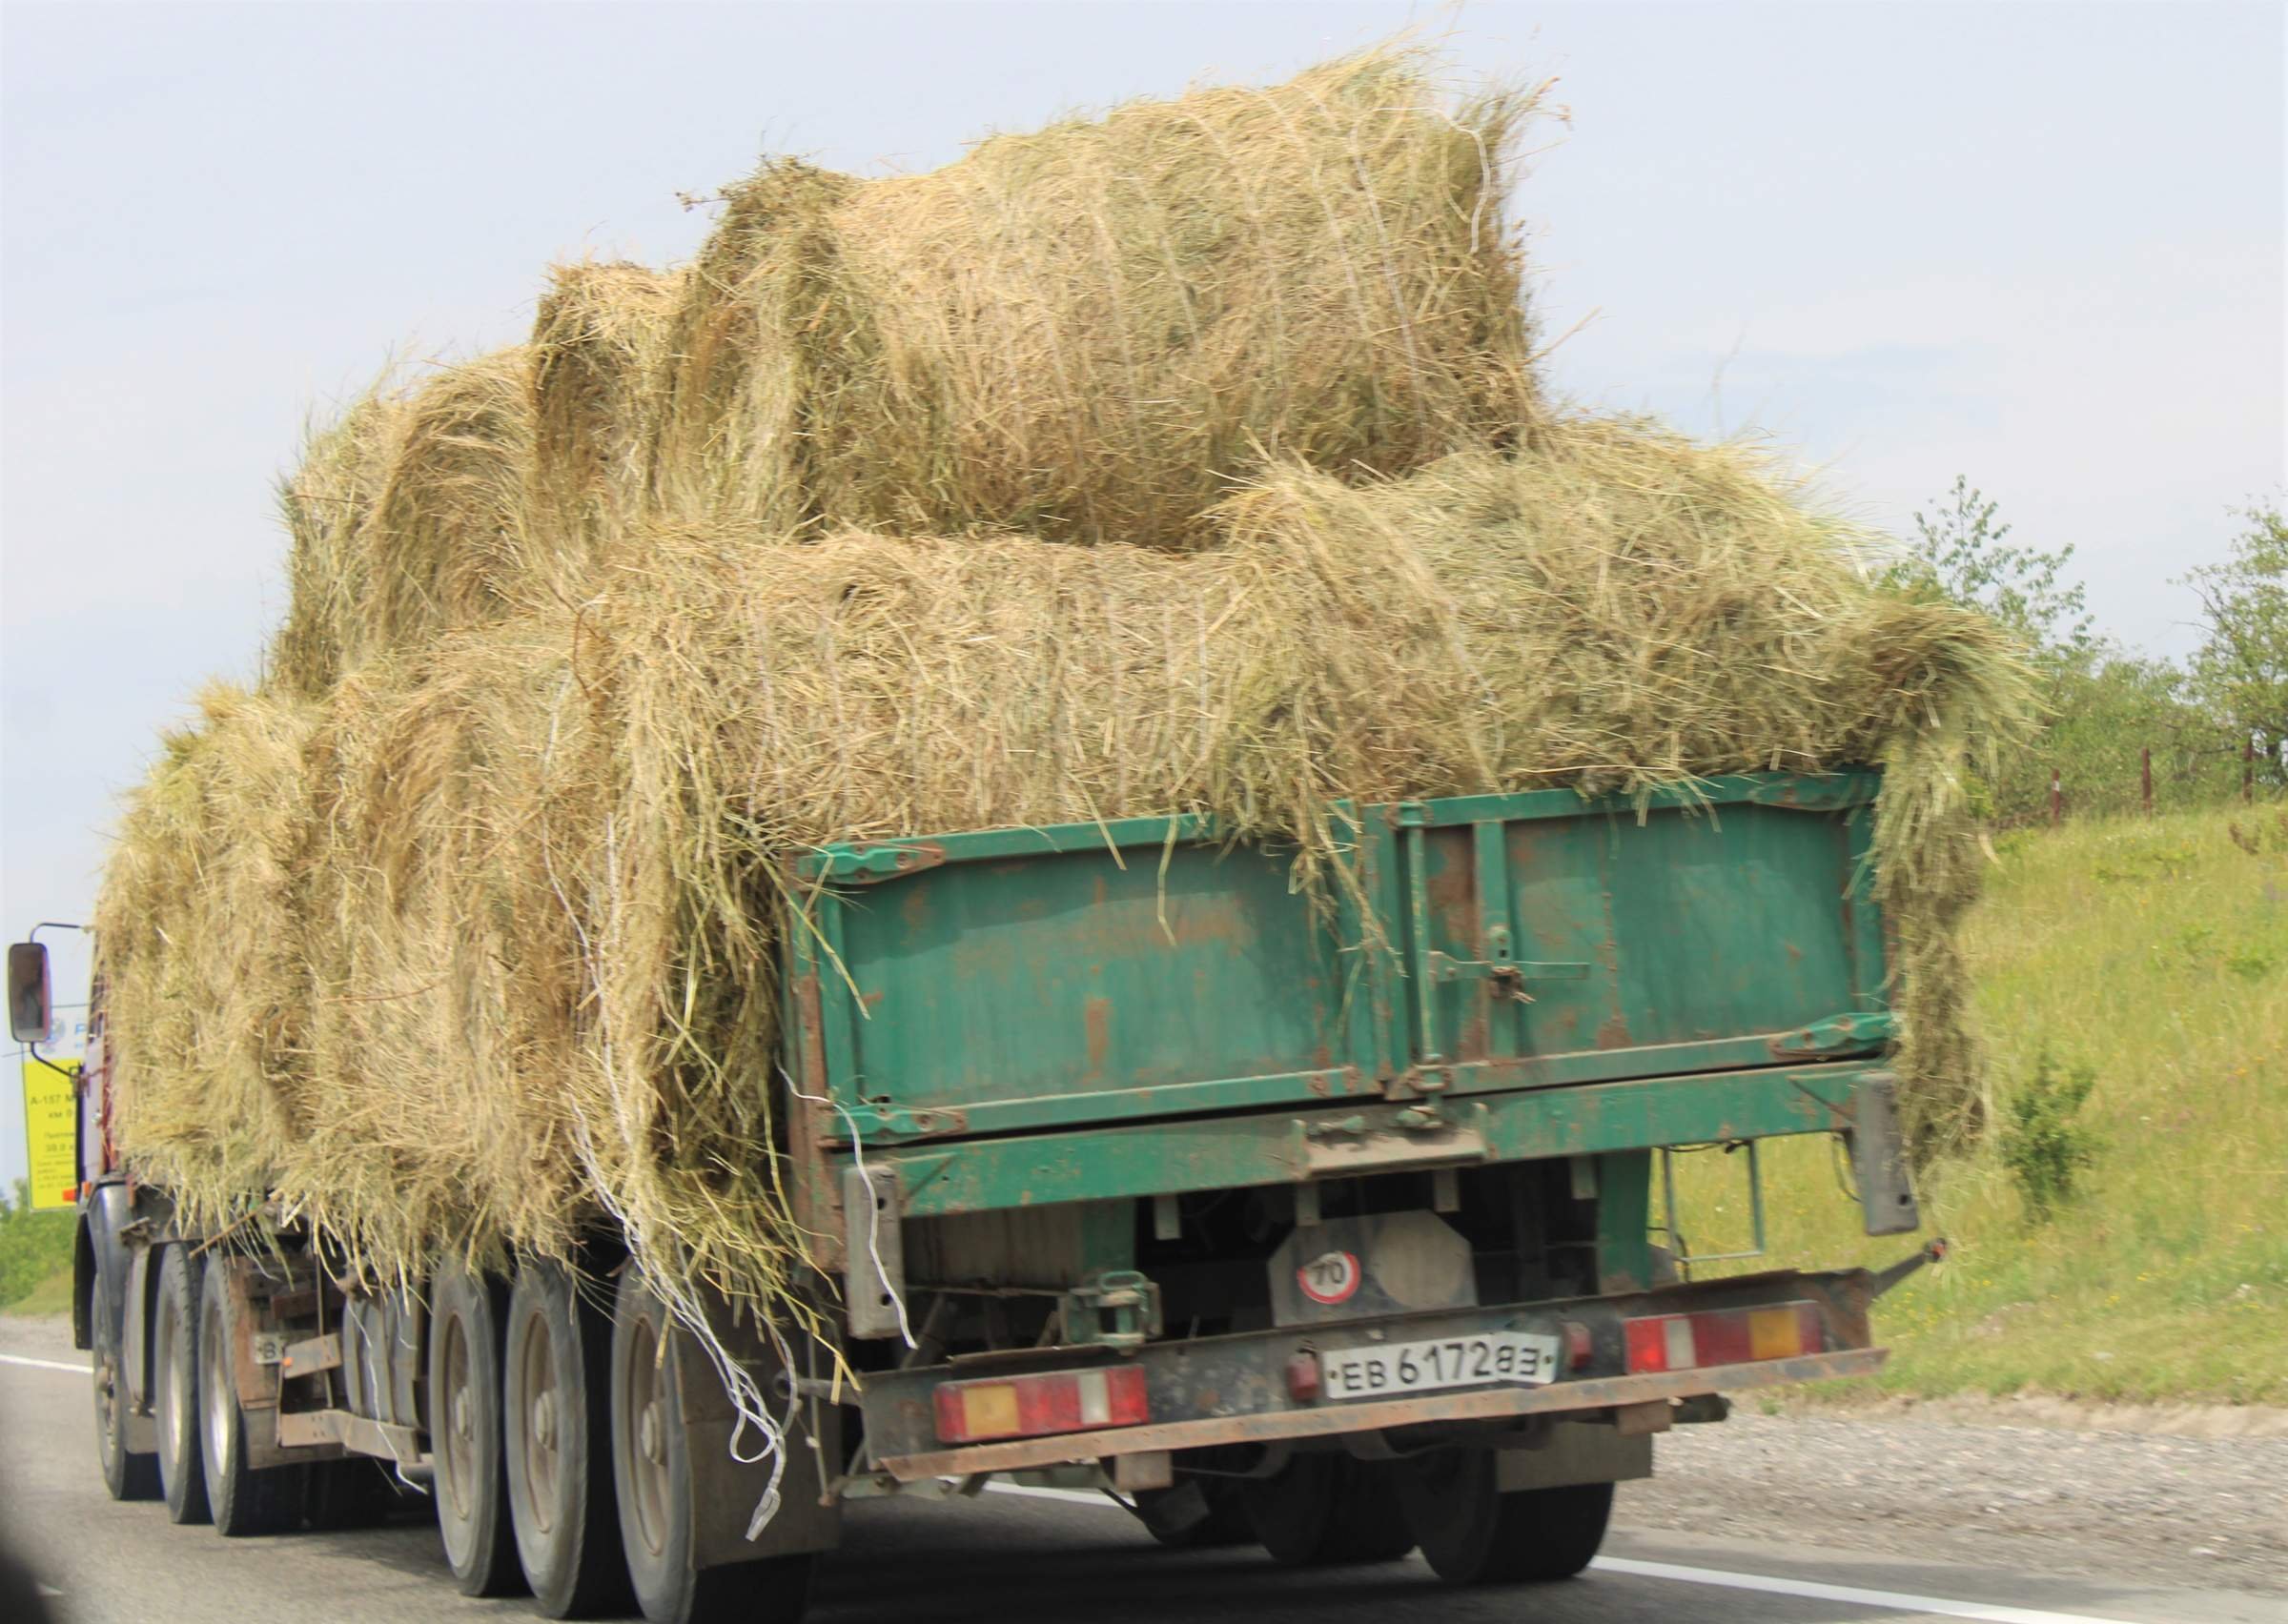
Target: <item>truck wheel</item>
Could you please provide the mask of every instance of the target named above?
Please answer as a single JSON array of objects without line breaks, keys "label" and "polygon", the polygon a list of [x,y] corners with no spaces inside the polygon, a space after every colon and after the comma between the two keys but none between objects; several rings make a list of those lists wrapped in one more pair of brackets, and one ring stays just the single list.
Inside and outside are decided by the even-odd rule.
[{"label": "truck wheel", "polygon": [[1391,1473],[1381,1466],[1330,1453],[1297,1454],[1277,1476],[1245,1481],[1242,1496],[1256,1537],[1276,1560],[1290,1566],[1330,1566],[1389,1561],[1404,1556],[1417,1543],[1397,1496]]},{"label": "truck wheel", "polygon": [[151,1365],[153,1411],[159,1447],[156,1462],[170,1521],[179,1524],[203,1523],[210,1518],[209,1497],[202,1466],[197,1343],[199,1267],[180,1243],[165,1246],[158,1274]]},{"label": "truck wheel", "polygon": [[505,1447],[512,1522],[523,1573],[544,1616],[562,1618],[622,1609],[628,1597],[627,1565],[622,1548],[610,1442],[611,1322],[582,1292],[571,1271],[554,1264],[536,1264],[521,1269],[508,1306],[505,1366]]},{"label": "truck wheel", "polygon": [[163,1490],[156,1454],[132,1451],[127,1447],[127,1418],[119,1335],[108,1294],[99,1276],[91,1274],[87,1310],[92,1351],[92,1370],[94,1412],[100,1464],[108,1493],[116,1500],[146,1500],[159,1497]]},{"label": "truck wheel", "polygon": [[245,1416],[236,1390],[235,1356],[240,1328],[229,1287],[229,1267],[217,1265],[204,1268],[199,1294],[199,1409],[205,1492],[217,1532],[230,1538],[286,1532],[300,1525],[307,1492],[307,1468],[297,1465],[256,1470],[249,1466]]},{"label": "truck wheel", "polygon": [[684,1382],[715,1378],[632,1267],[623,1271],[618,1289],[611,1337],[610,1431],[616,1496],[628,1573],[643,1615],[653,1624],[708,1624],[738,1619],[749,1624],[797,1624],[807,1607],[815,1559],[807,1553],[700,1569],[695,1560],[697,1524],[693,1456],[684,1423]]},{"label": "truck wheel", "polygon": [[1142,1491],[1134,1495],[1134,1512],[1156,1542],[1171,1549],[1203,1549],[1245,1543],[1256,1537],[1237,1483],[1231,1480],[1193,1478],[1167,1490]]},{"label": "truck wheel", "polygon": [[1603,1541],[1613,1499],[1613,1484],[1605,1483],[1500,1492],[1492,1450],[1454,1449],[1435,1452],[1412,1464],[1401,1478],[1400,1492],[1408,1522],[1432,1568],[1442,1579],[1464,1584],[1558,1580],[1575,1575],[1588,1565]]},{"label": "truck wheel", "polygon": [[504,1293],[498,1280],[475,1274],[458,1263],[444,1263],[434,1277],[428,1368],[428,1429],[435,1459],[434,1483],[441,1539],[448,1564],[461,1594],[476,1596],[509,1595],[521,1586],[510,1512],[503,1445],[501,1327]]}]

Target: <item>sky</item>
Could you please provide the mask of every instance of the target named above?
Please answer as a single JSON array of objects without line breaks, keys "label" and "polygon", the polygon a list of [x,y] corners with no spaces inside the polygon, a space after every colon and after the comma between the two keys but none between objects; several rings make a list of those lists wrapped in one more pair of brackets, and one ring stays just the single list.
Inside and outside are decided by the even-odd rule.
[{"label": "sky", "polygon": [[[1460,73],[1556,81],[1570,120],[1542,128],[1515,187],[1556,391],[1587,406],[1654,413],[1697,435],[1765,434],[1814,469],[1828,501],[1897,533],[1963,474],[1999,502],[2019,541],[2073,547],[2100,630],[2141,651],[2182,656],[2197,641],[2184,571],[2222,556],[2237,507],[2283,487],[2288,11],[2274,4],[1480,4],[1453,10],[1386,5],[38,5],[0,7],[0,931],[87,917],[117,801],[201,680],[248,676],[281,608],[283,543],[272,492],[304,431],[392,358],[459,357],[523,336],[547,260],[575,255],[685,259],[709,221],[683,205],[781,152],[867,174],[941,165],[977,136],[1212,78],[1266,79],[1416,22],[1443,36]],[[22,1168],[13,1087],[0,1089],[0,1180]],[[59,1000],[83,997],[84,956],[59,956]]]}]

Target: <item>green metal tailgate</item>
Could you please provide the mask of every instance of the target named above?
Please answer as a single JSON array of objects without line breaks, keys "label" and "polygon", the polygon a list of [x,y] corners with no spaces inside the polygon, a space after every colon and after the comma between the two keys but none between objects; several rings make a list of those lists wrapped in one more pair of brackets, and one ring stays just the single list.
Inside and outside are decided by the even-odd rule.
[{"label": "green metal tailgate", "polygon": [[1787,1068],[1877,1053],[1888,1040],[1883,934],[1867,861],[1877,774],[1726,777],[1649,798],[1590,801],[1563,790],[1358,808],[1344,877],[1317,902],[1291,883],[1292,853],[1225,844],[1201,819],[1147,819],[827,847],[799,865],[810,903],[796,929],[788,998],[799,1091],[831,1103],[830,1135],[892,1147],[1340,1103],[1500,1094],[1554,1086]]}]

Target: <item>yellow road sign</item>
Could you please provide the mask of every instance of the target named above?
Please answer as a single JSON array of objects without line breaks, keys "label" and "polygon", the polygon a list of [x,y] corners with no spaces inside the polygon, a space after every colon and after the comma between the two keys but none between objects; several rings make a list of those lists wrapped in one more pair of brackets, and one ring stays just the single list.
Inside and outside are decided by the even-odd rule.
[{"label": "yellow road sign", "polygon": [[82,1062],[76,1057],[47,1062],[28,1056],[23,1060],[23,1084],[31,1205],[34,1209],[71,1208],[75,1203],[78,1180],[75,1133],[77,1108],[76,1078]]}]

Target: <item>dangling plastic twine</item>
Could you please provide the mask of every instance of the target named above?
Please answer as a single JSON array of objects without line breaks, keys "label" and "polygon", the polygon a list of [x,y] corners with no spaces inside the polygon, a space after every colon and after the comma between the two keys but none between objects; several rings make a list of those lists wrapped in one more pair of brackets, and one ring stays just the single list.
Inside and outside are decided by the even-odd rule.
[{"label": "dangling plastic twine", "polygon": [[[881,1206],[877,1200],[868,1207],[868,1248],[875,1277],[894,1309],[901,1337],[908,1350],[918,1348],[904,1300],[884,1263],[880,1249]],[[863,1180],[872,1188],[865,1165],[862,1136],[852,1113],[837,1100],[802,1092],[783,1066],[778,1070],[790,1095],[808,1103],[829,1105],[840,1113],[849,1128],[854,1167]]]}]

